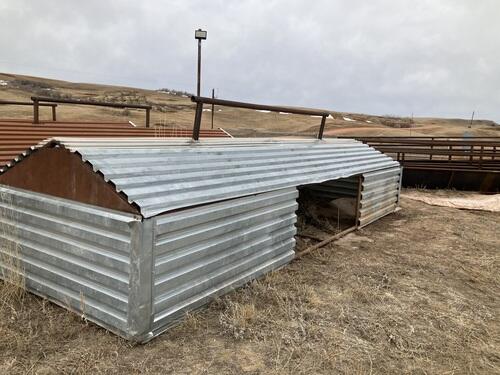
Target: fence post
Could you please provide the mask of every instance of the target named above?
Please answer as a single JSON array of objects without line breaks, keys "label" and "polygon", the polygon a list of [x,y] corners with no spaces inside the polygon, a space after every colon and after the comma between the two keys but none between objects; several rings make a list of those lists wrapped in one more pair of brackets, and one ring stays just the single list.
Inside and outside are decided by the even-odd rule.
[{"label": "fence post", "polygon": [[429,156],[429,160],[432,160],[433,156],[434,140],[433,136],[431,139],[430,153]]},{"label": "fence post", "polygon": [[479,169],[482,169],[483,154],[484,152],[484,145],[481,145],[480,150],[479,165]]},{"label": "fence post", "polygon": [[34,118],[33,120],[34,124],[39,124],[39,104],[38,100],[33,100],[33,110]]},{"label": "fence post", "polygon": [[57,121],[56,116],[56,105],[52,105],[51,107],[52,111],[52,119],[55,123],[56,119]]},{"label": "fence post", "polygon": [[323,134],[325,126],[326,119],[326,115],[323,115],[322,118],[320,127],[318,135],[318,139],[322,140],[321,139],[323,138]]},{"label": "fence post", "polygon": [[148,108],[146,108],[146,128],[149,128],[150,126],[150,109]]},{"label": "fence post", "polygon": [[195,121],[194,122],[193,135],[192,133],[193,140],[198,141],[200,132],[202,115],[203,109],[203,103],[199,100],[196,105]]}]

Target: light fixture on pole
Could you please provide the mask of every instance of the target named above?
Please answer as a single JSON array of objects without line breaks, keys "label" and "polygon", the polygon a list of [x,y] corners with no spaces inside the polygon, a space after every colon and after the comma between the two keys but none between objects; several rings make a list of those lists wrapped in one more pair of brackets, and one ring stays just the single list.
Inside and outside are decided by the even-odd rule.
[{"label": "light fixture on pole", "polygon": [[207,31],[201,30],[203,29],[197,29],[199,30],[195,30],[195,37],[198,41],[198,57],[197,78],[197,96],[200,96],[200,90],[201,70],[201,40],[206,40],[207,38]]}]

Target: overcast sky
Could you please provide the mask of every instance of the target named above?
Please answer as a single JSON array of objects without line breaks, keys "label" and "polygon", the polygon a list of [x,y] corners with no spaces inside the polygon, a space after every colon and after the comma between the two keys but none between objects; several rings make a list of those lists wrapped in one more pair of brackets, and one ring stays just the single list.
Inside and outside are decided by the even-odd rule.
[{"label": "overcast sky", "polygon": [[209,95],[212,87],[217,88],[221,98],[264,103],[328,108],[333,110],[381,114],[452,117],[469,117],[473,109],[479,117],[500,121],[500,0],[443,0],[301,1],[285,0],[213,1],[177,0],[161,1],[43,0],[0,0],[0,71],[49,77],[73,81],[116,84],[155,89],[165,87],[195,92],[196,88],[196,43],[193,30],[199,27],[208,30],[208,39],[203,44],[203,67],[202,94]]}]

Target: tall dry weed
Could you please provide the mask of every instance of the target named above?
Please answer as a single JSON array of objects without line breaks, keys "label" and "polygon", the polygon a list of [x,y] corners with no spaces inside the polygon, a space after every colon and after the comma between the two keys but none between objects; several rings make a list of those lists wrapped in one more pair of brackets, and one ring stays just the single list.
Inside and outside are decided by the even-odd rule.
[{"label": "tall dry weed", "polygon": [[155,134],[155,138],[160,138],[181,137],[183,129],[176,124],[172,124],[167,122],[167,118],[165,113],[164,116],[160,123],[155,124],[154,127]]}]

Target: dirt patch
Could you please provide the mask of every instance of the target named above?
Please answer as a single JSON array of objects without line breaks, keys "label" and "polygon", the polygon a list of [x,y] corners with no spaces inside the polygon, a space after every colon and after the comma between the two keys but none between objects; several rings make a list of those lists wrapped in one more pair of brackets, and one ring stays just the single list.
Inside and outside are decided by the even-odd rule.
[{"label": "dirt patch", "polygon": [[[146,345],[132,345],[71,313],[30,294],[25,294],[23,298],[3,300],[0,304],[0,373],[11,374],[96,373],[117,374],[131,373],[220,374],[318,374],[346,373],[397,374],[462,373],[487,374],[498,373],[500,363],[499,280],[500,214],[433,206],[403,198],[402,210],[381,220],[212,303],[208,307],[188,316],[184,322]],[[6,286],[0,285],[0,295]]]}]

